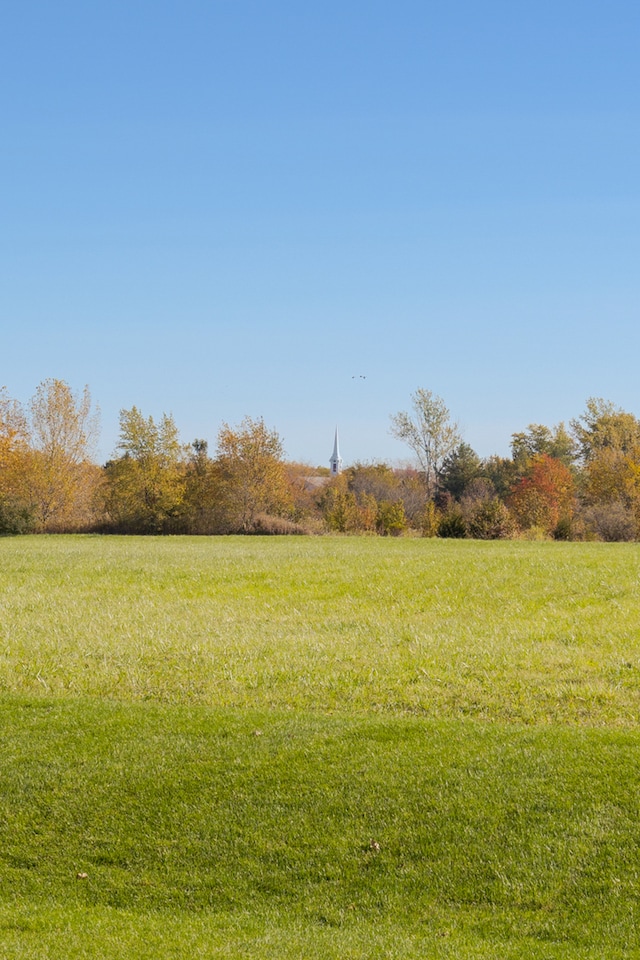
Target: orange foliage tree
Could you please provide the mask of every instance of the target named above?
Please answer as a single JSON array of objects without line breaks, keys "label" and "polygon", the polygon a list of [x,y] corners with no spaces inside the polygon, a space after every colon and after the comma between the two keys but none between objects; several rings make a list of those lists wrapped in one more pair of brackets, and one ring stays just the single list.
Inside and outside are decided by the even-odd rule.
[{"label": "orange foliage tree", "polygon": [[574,481],[570,470],[560,461],[546,454],[540,454],[531,459],[525,474],[513,486],[507,501],[508,506],[518,525],[523,530],[538,527],[551,534],[557,527],[560,520],[570,520],[573,510]]}]

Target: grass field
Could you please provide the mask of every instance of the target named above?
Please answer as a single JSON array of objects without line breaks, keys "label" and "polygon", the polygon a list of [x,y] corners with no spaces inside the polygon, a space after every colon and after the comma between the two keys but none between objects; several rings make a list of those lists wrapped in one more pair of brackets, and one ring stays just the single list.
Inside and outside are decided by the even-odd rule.
[{"label": "grass field", "polygon": [[464,542],[361,538],[34,538],[0,539],[0,958],[160,957],[325,958],[616,958],[640,956],[640,632],[638,628],[640,549],[634,545]]}]

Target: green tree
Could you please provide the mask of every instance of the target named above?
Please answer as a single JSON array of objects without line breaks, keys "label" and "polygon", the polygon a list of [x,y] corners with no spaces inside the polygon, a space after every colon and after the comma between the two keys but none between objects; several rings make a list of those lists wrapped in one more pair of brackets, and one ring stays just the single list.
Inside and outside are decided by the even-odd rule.
[{"label": "green tree", "polygon": [[530,424],[526,431],[512,434],[511,448],[513,461],[521,468],[526,469],[528,462],[537,456],[544,454],[562,462],[566,467],[571,467],[576,457],[576,444],[574,440],[566,429],[565,425],[562,421],[552,429],[544,425],[538,424]]},{"label": "green tree", "polygon": [[412,413],[400,412],[391,417],[391,434],[407,444],[413,451],[417,458],[425,480],[428,496],[434,496],[438,491],[444,463],[446,459],[461,442],[458,426],[451,421],[450,412],[441,398],[426,389],[418,389],[412,396]]},{"label": "green tree", "polygon": [[469,444],[462,442],[444,459],[442,468],[441,481],[441,488],[449,493],[458,500],[462,497],[470,484],[482,475],[482,464],[480,458]]},{"label": "green tree", "polygon": [[482,476],[490,480],[497,495],[503,500],[508,497],[515,481],[521,473],[518,467],[513,460],[495,455],[493,455],[482,461]]}]

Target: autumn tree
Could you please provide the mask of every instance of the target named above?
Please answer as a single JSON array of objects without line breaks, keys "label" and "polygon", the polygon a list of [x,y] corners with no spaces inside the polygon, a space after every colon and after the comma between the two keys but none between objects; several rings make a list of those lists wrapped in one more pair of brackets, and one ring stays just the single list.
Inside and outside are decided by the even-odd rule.
[{"label": "autumn tree", "polygon": [[571,421],[571,425],[583,463],[588,463],[603,450],[612,450],[627,455],[640,448],[640,422],[634,415],[623,410],[612,403],[601,398],[590,398],[587,402],[586,409],[580,417]]},{"label": "autumn tree", "polygon": [[518,525],[523,530],[538,527],[548,534],[553,533],[561,519],[570,520],[573,509],[574,486],[571,472],[563,463],[545,454],[533,456],[525,475],[515,482],[507,502],[508,506]]},{"label": "autumn tree", "polygon": [[101,496],[105,518],[109,526],[127,532],[157,533],[173,529],[171,524],[178,524],[184,495],[186,448],[180,441],[177,427],[172,416],[164,414],[158,423],[152,416],[145,417],[137,407],[120,411],[120,437],[116,452],[121,454],[106,465],[104,483]]},{"label": "autumn tree", "polygon": [[377,518],[377,526],[378,532],[385,536],[399,536],[407,527],[407,520],[404,507],[402,500],[389,501],[383,500],[378,503]]},{"label": "autumn tree", "polygon": [[0,534],[24,532],[32,528],[35,521],[34,510],[26,486],[27,472],[30,460],[27,419],[19,403],[10,398],[5,387],[0,389]]},{"label": "autumn tree", "polygon": [[93,409],[89,390],[87,386],[78,397],[63,380],[47,379],[39,385],[29,405],[29,441],[30,451],[25,476],[25,491],[35,511],[38,524],[44,530],[57,530],[78,528],[91,523],[92,499],[99,472],[92,460],[93,450],[99,427],[99,412]]},{"label": "autumn tree", "polygon": [[366,529],[375,529],[377,517],[377,501],[372,497],[371,508],[364,517],[359,507],[356,495],[349,487],[347,473],[343,472],[331,480],[322,491],[319,498],[319,504],[324,521],[331,532],[344,533],[359,533]]},{"label": "autumn tree", "polygon": [[283,457],[283,445],[277,431],[268,428],[262,418],[256,419],[246,416],[236,428],[224,422],[218,434],[216,469],[225,528],[230,532],[251,532],[260,514],[282,517],[292,512],[291,490],[287,479]]},{"label": "autumn tree", "polygon": [[443,466],[446,459],[461,442],[458,425],[451,421],[450,413],[444,402],[440,397],[425,389],[418,389],[412,396],[412,413],[400,412],[391,417],[391,434],[406,443],[413,451],[417,458],[424,476],[427,492],[430,497],[438,493]]},{"label": "autumn tree", "polygon": [[629,539],[631,527],[640,532],[640,421],[632,414],[601,398],[590,398],[581,417],[571,422],[583,465],[581,477],[581,518],[587,530],[603,539]]},{"label": "autumn tree", "polygon": [[214,534],[220,531],[221,523],[218,492],[217,473],[215,462],[209,457],[207,440],[196,439],[191,445],[186,463],[183,504],[181,512],[186,532],[197,534]]}]

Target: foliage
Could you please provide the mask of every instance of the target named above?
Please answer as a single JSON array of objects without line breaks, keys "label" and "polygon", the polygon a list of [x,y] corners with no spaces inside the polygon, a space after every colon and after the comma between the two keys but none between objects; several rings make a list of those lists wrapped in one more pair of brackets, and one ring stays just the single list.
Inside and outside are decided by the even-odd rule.
[{"label": "foliage", "polygon": [[390,535],[397,536],[407,528],[407,521],[404,506],[401,500],[391,501],[382,500],[378,503],[377,516],[377,530],[384,535]]},{"label": "foliage", "polygon": [[440,520],[440,515],[433,500],[428,500],[421,515],[419,527],[423,537],[435,537],[438,532],[438,528]]},{"label": "foliage", "polygon": [[364,501],[363,508],[359,504],[356,495],[349,487],[349,480],[348,473],[343,473],[335,477],[323,488],[319,498],[319,504],[322,515],[328,529],[333,532],[344,533],[356,533],[374,529],[377,517],[377,502],[367,493],[362,494]]},{"label": "foliage", "polygon": [[[585,466],[583,473],[583,494],[587,503],[595,504],[629,499],[633,497],[635,472],[634,465],[637,461],[628,456],[620,449],[609,447],[603,447],[595,452]],[[634,455],[639,451],[634,450]]]},{"label": "foliage", "polygon": [[186,449],[180,442],[177,428],[172,417],[164,413],[158,424],[152,416],[147,417],[135,406],[120,412],[120,437],[117,449],[122,455],[106,464],[103,484],[100,494],[102,508],[108,527],[121,532],[156,533],[170,530],[172,521],[179,517],[184,498]]},{"label": "foliage", "polygon": [[453,451],[444,458],[441,476],[441,488],[449,493],[458,500],[463,496],[471,483],[482,475],[482,463],[479,457],[468,443],[460,442]]},{"label": "foliage", "polygon": [[215,526],[212,522],[212,513],[215,508],[215,489],[212,483],[212,465],[208,453],[208,444],[206,440],[196,439],[191,444],[185,466],[184,490],[180,513],[187,532],[194,534],[211,534],[216,532]]},{"label": "foliage", "polygon": [[64,381],[49,378],[39,385],[30,403],[29,432],[29,449],[24,459],[24,486],[23,499],[34,512],[37,524],[43,531],[51,531],[84,528],[91,524],[93,497],[99,475],[93,467],[91,457],[98,430],[99,414],[93,408],[88,386],[78,398]]},{"label": "foliage", "polygon": [[391,431],[394,436],[408,445],[416,455],[425,479],[428,495],[433,496],[438,491],[445,460],[460,445],[461,439],[458,426],[451,421],[450,413],[442,398],[425,389],[418,389],[412,396],[412,413],[400,412],[391,417]]},{"label": "foliage", "polygon": [[482,475],[490,481],[497,496],[503,499],[507,498],[514,484],[520,475],[520,470],[513,460],[501,457],[497,455],[493,455],[482,462]]},{"label": "foliage", "polygon": [[529,462],[526,473],[514,485],[508,500],[508,506],[520,529],[525,530],[532,527],[540,527],[550,535],[562,517],[571,517],[574,491],[572,473],[562,462],[544,454],[533,456]]},{"label": "foliage", "polygon": [[327,468],[285,462],[281,438],[261,420],[247,417],[236,427],[222,424],[214,457],[209,456],[207,440],[197,439],[190,446],[182,445],[174,419],[165,414],[158,423],[135,408],[121,411],[120,438],[114,457],[101,469],[92,460],[98,422],[87,387],[77,396],[64,381],[49,379],[40,384],[26,411],[0,388],[0,531],[21,532],[101,531],[127,533],[219,534],[285,531],[297,525],[306,532],[377,533],[382,535],[407,530],[433,537],[440,523],[446,536],[507,537],[515,519],[521,535],[534,529],[542,536],[557,539],[599,537],[607,525],[607,510],[588,511],[612,504],[619,536],[627,537],[631,515],[640,536],[640,420],[606,400],[590,398],[582,417],[571,421],[571,435],[562,423],[552,428],[534,423],[512,436],[512,459],[495,455],[482,460],[461,438],[442,399],[421,388],[412,395],[412,411],[391,417],[392,433],[409,444],[416,454],[420,468],[395,468],[383,462],[357,463],[331,478]]},{"label": "foliage", "polygon": [[442,515],[436,532],[438,537],[445,538],[461,539],[466,537],[468,532],[467,523],[461,510],[457,507],[454,507]]},{"label": "foliage", "polygon": [[376,528],[378,505],[382,503],[399,503],[398,511],[404,518],[402,524],[403,528],[408,525],[419,527],[426,498],[426,492],[423,480],[414,469],[394,469],[385,463],[369,464],[357,463],[345,472],[349,490],[355,494],[359,509],[367,511],[367,517],[363,519],[363,529],[370,530]]},{"label": "foliage", "polygon": [[22,504],[17,500],[0,495],[0,535],[11,535],[22,534],[32,532],[35,528],[35,519],[32,511],[28,505]]},{"label": "foliage", "polygon": [[293,502],[283,460],[283,446],[277,431],[267,428],[262,418],[256,419],[245,417],[238,427],[232,427],[225,423],[218,434],[217,461],[220,500],[225,521],[226,532],[251,532],[258,514],[268,514],[276,516],[286,516],[292,514]]},{"label": "foliage", "polygon": [[465,516],[467,531],[467,536],[473,539],[484,540],[506,539],[514,536],[516,529],[516,525],[511,514],[503,502],[494,496],[489,498],[473,501],[467,505]]},{"label": "foliage", "polygon": [[34,509],[29,500],[27,489],[27,466],[30,456],[27,420],[19,404],[10,399],[5,388],[0,388],[0,533],[19,533],[26,532],[34,526]]},{"label": "foliage", "polygon": [[578,418],[571,421],[571,425],[578,447],[582,461],[587,464],[601,451],[608,449],[628,454],[640,447],[640,421],[632,414],[624,411],[612,403],[601,398],[590,398],[587,403],[585,412]]},{"label": "foliage", "polygon": [[586,508],[583,515],[587,531],[593,532],[601,540],[610,542],[633,541],[637,535],[637,521],[633,511],[623,500],[610,500],[610,501],[597,503]]},{"label": "foliage", "polygon": [[576,445],[574,440],[566,429],[565,424],[561,422],[553,429],[541,424],[530,424],[527,431],[512,434],[512,457],[515,464],[521,469],[525,469],[531,460],[542,455],[546,455],[561,462],[567,467],[571,467],[575,459],[576,453]]}]

